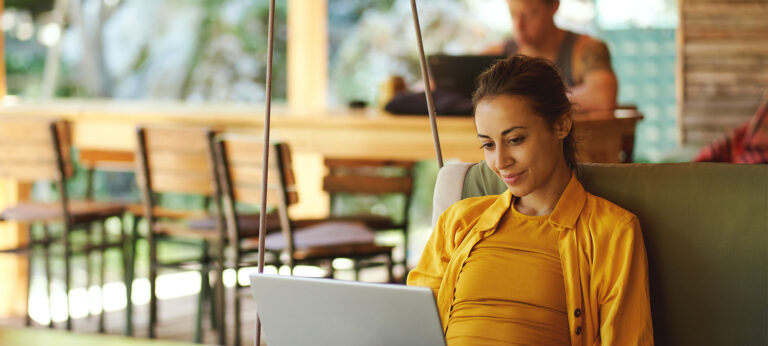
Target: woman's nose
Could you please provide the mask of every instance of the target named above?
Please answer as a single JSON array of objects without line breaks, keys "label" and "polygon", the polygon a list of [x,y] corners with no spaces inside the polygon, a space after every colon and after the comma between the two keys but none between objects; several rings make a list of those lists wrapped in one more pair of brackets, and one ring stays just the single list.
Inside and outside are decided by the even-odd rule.
[{"label": "woman's nose", "polygon": [[510,166],[514,164],[515,161],[513,157],[509,153],[504,150],[497,150],[496,155],[496,168],[500,170],[501,170]]}]

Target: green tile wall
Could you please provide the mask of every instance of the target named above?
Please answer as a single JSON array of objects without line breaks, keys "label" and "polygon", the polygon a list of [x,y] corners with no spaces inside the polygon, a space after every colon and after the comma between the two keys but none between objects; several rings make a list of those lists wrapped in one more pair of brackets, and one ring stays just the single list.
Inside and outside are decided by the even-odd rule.
[{"label": "green tile wall", "polygon": [[612,57],[612,64],[619,82],[619,93],[618,98],[620,104],[635,104],[644,117],[636,129],[635,149],[633,159],[637,162],[657,162],[663,160],[664,152],[677,148],[675,77],[675,61],[676,49],[674,29],[624,29],[622,30],[603,30],[597,35],[609,45]]}]

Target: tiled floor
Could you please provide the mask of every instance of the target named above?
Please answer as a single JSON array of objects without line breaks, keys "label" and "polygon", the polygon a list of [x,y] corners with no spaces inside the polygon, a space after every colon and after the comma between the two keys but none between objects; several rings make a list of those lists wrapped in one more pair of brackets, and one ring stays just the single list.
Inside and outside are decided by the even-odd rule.
[{"label": "tiled floor", "polygon": [[[158,339],[193,342],[200,276],[193,272],[160,275],[158,286],[159,303],[157,335]],[[88,292],[83,288],[74,290],[69,294],[72,300],[71,311],[74,317],[73,325],[75,332],[94,333],[98,331],[101,291],[94,285]],[[125,286],[121,283],[110,283],[105,286],[104,297],[106,333],[120,335],[125,331]],[[134,318],[133,316],[134,336],[143,338],[147,337],[149,287],[147,279],[137,279],[133,286]],[[46,328],[49,318],[44,283],[37,285],[33,282],[30,304],[33,328]],[[246,288],[240,292],[245,295],[242,300],[242,345],[254,345],[256,308]],[[62,292],[60,297],[54,296],[54,320],[58,329],[62,329],[65,312]],[[203,325],[204,334],[203,343],[214,344],[218,341],[216,332],[212,330],[210,316],[206,313]],[[369,268],[361,273],[361,280],[376,282],[386,277],[385,271],[380,268]],[[320,276],[323,270],[314,267],[297,267],[296,274],[303,276]],[[227,287],[229,307],[230,307],[234,283],[234,272],[225,272],[224,282]],[[25,321],[21,316],[17,318],[0,319],[0,327],[22,327]],[[245,270],[240,273],[239,281],[246,285],[249,272]],[[337,278],[351,279],[352,273],[337,271]],[[232,328],[228,328],[227,343],[231,345],[233,341]],[[227,325],[232,326],[232,315],[227,315]],[[266,268],[266,272],[276,272],[276,268]],[[89,309],[92,315],[87,316]]]}]

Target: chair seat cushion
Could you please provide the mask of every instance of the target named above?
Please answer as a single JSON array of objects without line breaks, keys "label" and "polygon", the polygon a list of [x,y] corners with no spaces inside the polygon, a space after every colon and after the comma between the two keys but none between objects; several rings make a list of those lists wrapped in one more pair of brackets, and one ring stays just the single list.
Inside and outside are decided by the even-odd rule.
[{"label": "chair seat cushion", "polygon": [[[8,220],[24,222],[43,221],[53,221],[62,220],[62,211],[61,204],[57,203],[40,203],[30,202],[28,203],[21,203],[7,209],[0,213],[0,217],[4,220]],[[122,214],[125,210],[125,206],[121,204],[89,201],[69,201],[69,210],[73,223],[80,223],[94,221]]]},{"label": "chair seat cushion", "polygon": [[[238,214],[238,226],[241,238],[248,237],[257,237],[259,230],[260,214]],[[199,218],[191,220],[186,224],[193,229],[213,229],[217,227],[217,221],[215,216],[209,216],[211,217]],[[279,217],[275,214],[268,214],[266,220],[266,225],[267,231],[272,231],[281,229]]]},{"label": "chair seat cushion", "polygon": [[[327,222],[300,229],[294,230],[294,243],[295,249],[304,249],[316,247],[334,246],[352,244],[373,244],[375,236],[374,232],[363,224],[355,222]],[[274,232],[266,236],[265,241],[265,247],[270,250],[278,250],[285,247],[284,235],[280,232]]]},{"label": "chair seat cushion", "polygon": [[330,259],[342,257],[361,258],[369,258],[372,256],[378,256],[382,255],[391,256],[393,247],[389,246],[372,244],[347,244],[324,247],[316,247],[296,250],[294,253],[294,259],[300,261],[326,259]]},{"label": "chair seat cushion", "polygon": [[220,233],[216,227],[204,229],[205,228],[193,228],[189,226],[189,222],[183,221],[158,221],[153,224],[153,229],[155,233],[171,236],[178,237],[207,240],[214,241],[219,239]]},{"label": "chair seat cushion", "polygon": [[[208,213],[201,210],[184,210],[167,208],[156,206],[153,209],[153,216],[156,218],[163,218],[176,219],[203,218],[207,217]],[[143,204],[131,204],[127,206],[127,211],[134,215],[143,217],[145,214]]]}]

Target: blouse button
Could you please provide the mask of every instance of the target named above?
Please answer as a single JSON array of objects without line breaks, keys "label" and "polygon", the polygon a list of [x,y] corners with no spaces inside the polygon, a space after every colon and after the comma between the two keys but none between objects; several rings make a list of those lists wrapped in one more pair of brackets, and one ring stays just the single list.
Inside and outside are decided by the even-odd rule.
[{"label": "blouse button", "polygon": [[577,318],[581,316],[581,310],[577,308],[578,309],[575,309],[574,314],[575,318],[576,316]]},{"label": "blouse button", "polygon": [[575,331],[576,336],[577,335],[580,335],[582,331],[582,330],[581,326],[578,326]]}]

